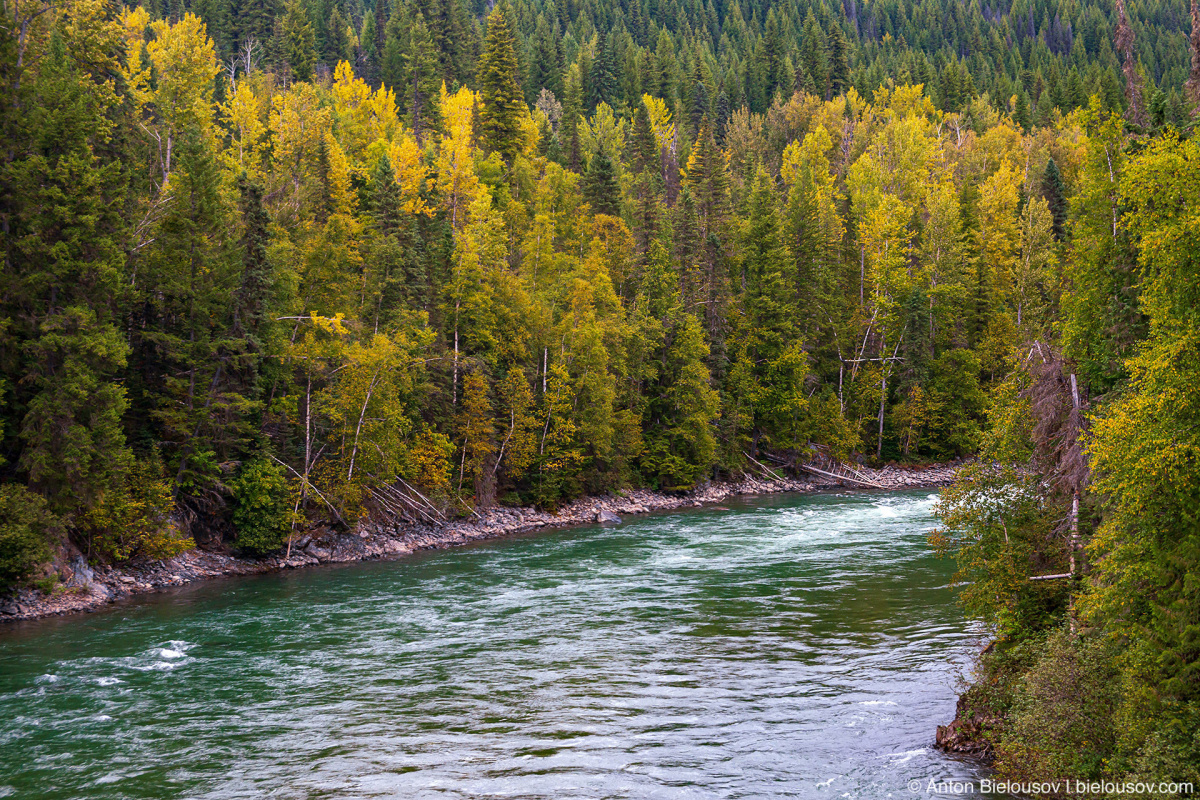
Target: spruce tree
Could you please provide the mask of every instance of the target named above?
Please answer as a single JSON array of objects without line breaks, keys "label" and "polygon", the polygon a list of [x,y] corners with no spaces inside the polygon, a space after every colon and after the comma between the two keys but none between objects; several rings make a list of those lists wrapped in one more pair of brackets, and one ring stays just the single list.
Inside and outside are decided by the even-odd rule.
[{"label": "spruce tree", "polygon": [[800,64],[804,74],[811,83],[811,92],[824,100],[829,87],[830,73],[824,42],[825,36],[810,8],[804,27],[804,34],[801,47]]},{"label": "spruce tree", "polygon": [[273,39],[275,31],[275,19],[279,12],[278,0],[241,0],[238,6],[237,19],[237,27],[238,31],[237,44],[239,51],[250,42],[254,42],[260,47],[266,48]]},{"label": "spruce tree", "polygon": [[[115,300],[125,279],[122,169],[117,161],[100,155],[110,142],[109,103],[101,83],[77,67],[58,31],[53,29],[35,74],[27,74],[6,103],[6,156],[0,174],[3,202],[3,302],[6,324],[4,366],[13,379],[4,407],[22,410],[15,463],[55,514],[71,515],[88,511],[118,479],[130,458],[121,420],[129,404],[117,379],[126,362],[129,346],[115,323]],[[102,37],[111,31],[102,27],[92,33]]]},{"label": "spruce tree", "polygon": [[591,157],[583,184],[583,194],[595,214],[606,214],[612,216],[620,216],[620,192],[613,162],[604,151],[600,150]]},{"label": "spruce tree", "polygon": [[348,21],[343,15],[339,5],[335,4],[332,9],[326,24],[325,46],[322,52],[322,57],[327,65],[332,68],[342,61],[353,61],[353,56],[350,38],[348,34]]},{"label": "spruce tree", "polygon": [[1056,240],[1062,241],[1066,228],[1068,211],[1065,186],[1059,169],[1055,160],[1051,157],[1047,164],[1042,183],[1042,193],[1048,204],[1053,218],[1053,232]]},{"label": "spruce tree", "polygon": [[488,17],[486,44],[479,68],[480,128],[482,144],[487,151],[498,153],[510,167],[522,146],[521,118],[527,109],[519,78],[515,39],[508,20],[505,8],[501,6]]},{"label": "spruce tree", "polygon": [[284,57],[292,72],[293,80],[304,82],[311,80],[316,57],[315,36],[302,0],[290,0],[283,22],[284,44]]},{"label": "spruce tree", "polygon": [[850,73],[848,61],[848,47],[845,36],[840,25],[835,23],[830,26],[830,31],[828,35],[829,69],[829,84],[831,96],[839,96],[845,93],[850,86]]},{"label": "spruce tree", "polygon": [[423,142],[428,133],[436,131],[440,127],[439,112],[439,92],[441,84],[437,56],[431,35],[419,12],[411,23],[408,36],[408,45],[404,53],[402,81],[398,89],[398,98],[403,104],[405,116],[418,142]]},{"label": "spruce tree", "polygon": [[615,57],[607,34],[602,30],[598,37],[595,53],[590,65],[587,84],[589,95],[587,102],[588,110],[593,110],[602,102],[612,107],[616,104],[617,90],[617,83]]}]

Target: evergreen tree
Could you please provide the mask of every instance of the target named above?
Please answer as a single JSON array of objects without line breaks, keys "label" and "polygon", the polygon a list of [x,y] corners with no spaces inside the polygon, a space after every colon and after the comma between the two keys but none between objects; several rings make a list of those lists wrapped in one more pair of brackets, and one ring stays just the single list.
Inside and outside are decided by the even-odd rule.
[{"label": "evergreen tree", "polygon": [[1068,208],[1065,188],[1060,171],[1054,159],[1050,158],[1047,164],[1042,183],[1042,194],[1048,203],[1053,220],[1053,232],[1056,240],[1062,241],[1066,229]]},{"label": "evergreen tree", "polygon": [[836,96],[844,94],[851,84],[847,50],[848,46],[845,36],[840,25],[835,23],[830,26],[828,38],[829,66],[829,84],[831,95]]},{"label": "evergreen tree", "polygon": [[[121,164],[103,155],[112,129],[106,116],[113,99],[91,75],[77,68],[58,29],[53,29],[37,71],[18,84],[9,100],[17,115],[6,108],[6,156],[2,169],[4,243],[3,300],[10,329],[6,334],[5,365],[13,395],[5,398],[7,407],[25,410],[19,421],[20,449],[16,463],[31,487],[46,498],[50,511],[70,517],[91,509],[118,480],[129,459],[121,418],[127,409],[126,394],[116,379],[127,361],[128,345],[116,326],[113,307],[124,276],[122,178]],[[100,22],[92,33],[101,41],[114,35],[113,25]]]},{"label": "evergreen tree", "polygon": [[334,68],[341,61],[353,62],[353,56],[349,32],[349,22],[343,15],[339,5],[334,3],[325,26],[326,30],[325,45],[322,51],[322,57],[325,63]]},{"label": "evergreen tree", "polygon": [[240,0],[237,13],[237,26],[238,30],[237,45],[240,52],[250,41],[261,47],[267,47],[274,37],[275,31],[275,20],[279,13],[278,0]]},{"label": "evergreen tree", "polygon": [[403,102],[407,121],[418,141],[423,141],[428,132],[435,131],[440,127],[439,92],[441,84],[438,63],[432,39],[422,18],[418,15],[412,22],[408,38],[408,46],[404,54],[402,78],[400,95]]},{"label": "evergreen tree", "polygon": [[317,54],[314,33],[302,0],[290,0],[283,22],[284,42],[284,57],[292,72],[293,79],[299,81],[310,81]]},{"label": "evergreen tree", "polygon": [[506,9],[501,6],[488,17],[486,45],[480,64],[479,78],[481,107],[480,112],[480,130],[483,146],[489,151],[498,153],[510,167],[522,146],[521,118],[526,111],[523,92],[520,87],[515,40],[508,21]]},{"label": "evergreen tree", "polygon": [[824,100],[830,88],[830,73],[828,57],[824,45],[825,36],[810,8],[804,27],[804,34],[801,47],[800,66],[810,85],[805,88]]},{"label": "evergreen tree", "polygon": [[583,196],[591,206],[593,213],[619,216],[620,210],[619,200],[620,194],[614,164],[602,148],[593,155],[590,160],[583,184]]},{"label": "evergreen tree", "polygon": [[594,111],[599,104],[604,103],[611,107],[616,105],[617,95],[617,86],[615,56],[610,44],[610,40],[606,32],[601,31],[598,37],[594,56],[591,62],[587,81],[588,97],[586,105],[589,111]]}]

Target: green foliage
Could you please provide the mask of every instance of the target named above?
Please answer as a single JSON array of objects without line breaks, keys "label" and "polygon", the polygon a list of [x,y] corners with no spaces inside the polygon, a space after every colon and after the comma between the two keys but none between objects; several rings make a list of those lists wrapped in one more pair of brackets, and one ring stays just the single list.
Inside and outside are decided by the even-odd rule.
[{"label": "green foliage", "polygon": [[175,509],[169,481],[165,479],[160,459],[155,453],[146,458],[132,461],[123,472],[121,480],[109,489],[99,501],[81,518],[79,526],[85,537],[89,553],[114,561],[127,561],[134,558],[153,559],[169,558],[193,547],[194,543],[190,537],[179,531],[171,517]]},{"label": "green foliage", "polygon": [[291,70],[293,79],[300,81],[307,81],[311,79],[316,56],[315,36],[305,7],[302,0],[290,0],[283,21],[284,57]]},{"label": "green foliage", "polygon": [[1123,688],[1118,663],[1120,649],[1116,642],[1104,637],[1076,637],[1060,628],[1032,646],[1030,655],[1036,660],[1025,672],[1015,691],[1008,724],[998,742],[996,767],[1004,775],[1027,783],[1059,780],[1068,776],[1076,780],[1098,780],[1109,777],[1106,767],[1120,735],[1117,713]]},{"label": "green foliage", "polygon": [[481,137],[487,149],[500,154],[510,166],[520,149],[521,118],[526,109],[524,94],[520,87],[515,39],[503,5],[488,17],[486,44],[480,62],[480,109]]},{"label": "green foliage", "polygon": [[242,464],[230,485],[234,503],[232,519],[237,532],[235,541],[238,547],[247,552],[261,555],[278,549],[284,545],[292,525],[289,488],[282,467],[266,458],[256,457]]},{"label": "green foliage", "polygon": [[44,499],[19,484],[0,484],[0,593],[7,592],[33,573],[36,568],[50,556],[50,544],[58,532],[58,520],[48,510]]}]

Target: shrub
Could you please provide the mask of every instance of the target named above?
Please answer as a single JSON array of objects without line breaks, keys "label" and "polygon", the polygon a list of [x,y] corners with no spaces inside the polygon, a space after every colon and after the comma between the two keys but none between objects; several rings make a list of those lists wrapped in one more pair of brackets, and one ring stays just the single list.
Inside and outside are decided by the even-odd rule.
[{"label": "shrub", "polygon": [[1009,727],[999,745],[997,767],[1006,776],[1023,781],[1051,781],[1059,779],[1097,779],[1105,777],[1105,763],[1115,752],[1119,731],[1114,723],[1120,702],[1122,684],[1116,663],[1113,640],[1102,637],[1074,637],[1063,628],[1049,635],[1035,665],[1025,675],[1017,689]]},{"label": "shrub", "polygon": [[96,504],[81,516],[81,529],[96,553],[114,561],[126,561],[136,557],[155,559],[169,558],[194,547],[192,538],[180,532],[170,519],[175,507],[169,483],[164,477],[160,460],[155,452],[147,458],[134,460],[112,488],[104,493]]},{"label": "shrub", "polygon": [[8,591],[31,574],[40,563],[50,556],[49,542],[58,525],[56,518],[46,510],[45,499],[18,484],[1,484],[0,489],[0,592]]},{"label": "shrub", "polygon": [[267,459],[260,457],[245,462],[230,485],[234,498],[233,523],[237,531],[236,544],[242,549],[255,554],[262,554],[279,549],[285,542],[291,526],[288,486],[282,467]]}]

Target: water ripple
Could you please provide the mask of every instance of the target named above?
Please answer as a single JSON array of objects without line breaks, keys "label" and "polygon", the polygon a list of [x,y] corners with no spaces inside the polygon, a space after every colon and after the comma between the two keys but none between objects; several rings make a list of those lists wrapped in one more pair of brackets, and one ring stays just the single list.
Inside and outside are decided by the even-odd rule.
[{"label": "water ripple", "polygon": [[979,640],[952,602],[951,566],[933,557],[925,545],[934,495],[847,494],[756,500],[727,512],[702,511],[649,517],[618,526],[553,532],[408,559],[221,582],[141,601],[96,616],[22,626],[0,634],[0,795],[43,798],[260,797],[552,798],[905,797],[909,778],[973,778],[972,766],[945,758],[931,748],[934,726],[953,716],[955,678]]}]

